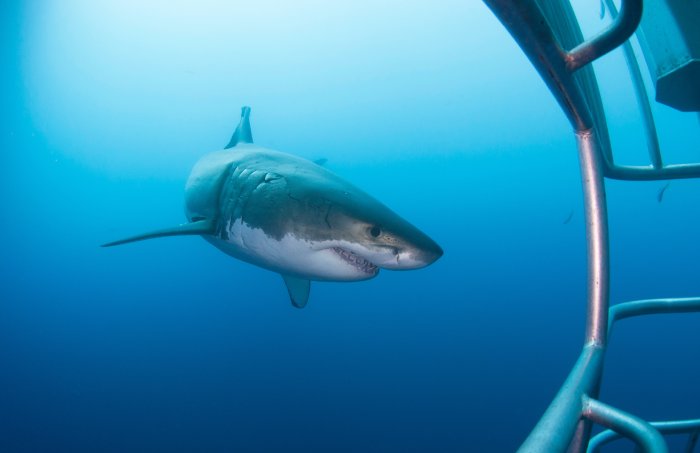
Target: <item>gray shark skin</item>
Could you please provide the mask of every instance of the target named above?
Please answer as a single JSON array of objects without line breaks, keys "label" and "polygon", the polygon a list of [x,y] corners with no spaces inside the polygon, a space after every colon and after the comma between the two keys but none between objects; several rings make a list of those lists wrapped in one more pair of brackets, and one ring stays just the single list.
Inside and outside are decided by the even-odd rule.
[{"label": "gray shark skin", "polygon": [[300,308],[306,305],[310,290],[310,280],[327,281],[359,281],[375,277],[381,268],[397,270],[418,269],[434,263],[444,252],[433,240],[371,196],[320,165],[292,155],[260,147],[253,143],[249,119],[250,107],[243,107],[240,121],[226,149],[205,155],[193,168],[186,185],[185,200],[187,223],[176,227],[144,234],[102,245],[105,247],[164,236],[199,235],[230,256],[281,274],[285,282],[293,305]]}]

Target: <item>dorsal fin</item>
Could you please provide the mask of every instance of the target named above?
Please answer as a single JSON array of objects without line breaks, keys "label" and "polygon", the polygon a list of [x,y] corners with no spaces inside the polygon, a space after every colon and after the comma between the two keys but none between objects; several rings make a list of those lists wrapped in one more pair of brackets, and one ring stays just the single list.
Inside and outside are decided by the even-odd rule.
[{"label": "dorsal fin", "polygon": [[225,150],[233,147],[240,143],[253,143],[252,133],[251,130],[249,117],[251,108],[247,106],[243,106],[241,110],[241,117],[239,123],[232,136],[230,142],[226,145]]},{"label": "dorsal fin", "polygon": [[171,236],[194,235],[214,234],[214,221],[207,219],[203,219],[197,221],[169,228],[147,233],[108,243],[102,245],[102,247],[109,247],[137,241],[161,237]]}]

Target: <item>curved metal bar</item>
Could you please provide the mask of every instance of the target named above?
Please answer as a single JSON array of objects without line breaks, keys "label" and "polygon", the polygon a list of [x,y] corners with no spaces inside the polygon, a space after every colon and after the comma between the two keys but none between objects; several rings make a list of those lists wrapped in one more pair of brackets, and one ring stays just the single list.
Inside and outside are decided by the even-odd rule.
[{"label": "curved metal bar", "polygon": [[669,298],[641,300],[622,303],[614,305],[610,308],[609,327],[610,329],[616,321],[631,317],[652,314],[679,313],[700,312],[700,297],[692,298]]},{"label": "curved metal bar", "polygon": [[660,168],[655,168],[651,166],[622,166],[610,163],[605,160],[605,176],[612,179],[625,180],[645,181],[654,180],[681,179],[700,178],[700,164],[684,164],[670,165]]},{"label": "curved metal bar", "polygon": [[[598,83],[592,65],[589,65],[570,75],[578,87],[590,113],[593,126],[600,141],[600,148],[608,162],[614,163],[605,113]],[[569,0],[537,0],[538,5],[561,49],[571,49],[585,41],[578,20]]]},{"label": "curved metal bar", "polygon": [[572,72],[588,64],[623,44],[635,31],[641,20],[642,14],[642,0],[622,0],[621,5],[620,13],[615,19],[613,23],[604,31],[592,39],[581,44],[570,51],[565,56],[567,69]]},{"label": "curved metal bar", "polygon": [[588,130],[594,125],[586,102],[578,85],[566,66],[565,55],[535,0],[484,0],[485,3],[503,24],[521,48],[547,85],[575,130]]},{"label": "curved metal bar", "polygon": [[584,397],[583,408],[583,415],[592,421],[607,427],[634,441],[643,451],[651,453],[667,453],[668,449],[662,435],[648,423],[637,417],[591,398]]},{"label": "curved metal bar", "polygon": [[576,431],[583,410],[582,405],[583,397],[597,387],[601,376],[605,349],[594,345],[586,345],[563,385],[533,430],[518,450],[520,453],[566,452]]},{"label": "curved metal bar", "polygon": [[611,333],[615,322],[622,319],[639,316],[653,314],[683,313],[700,312],[700,297],[694,298],[674,298],[656,299],[640,300],[616,304],[609,309],[608,337]]},{"label": "curved metal bar", "polygon": [[[642,77],[638,61],[635,55],[629,40],[626,40],[622,46],[625,58],[635,91],[638,105],[642,113],[642,118],[646,135],[649,154],[653,167],[657,169],[663,167],[663,163],[655,124],[648,95]],[[613,19],[618,18],[618,11],[616,6],[612,0],[605,0],[605,5],[608,9]]]},{"label": "curved metal bar", "polygon": [[582,178],[584,198],[584,210],[586,225],[588,273],[588,297],[587,320],[585,339],[586,343],[605,346],[607,342],[610,276],[609,265],[609,251],[607,207],[601,154],[599,150],[599,143],[592,129],[576,133]]},{"label": "curved metal bar", "polygon": [[660,156],[651,156],[655,167],[619,167],[614,164],[609,147],[600,141],[597,133],[605,129],[594,119],[602,116],[602,107],[591,101],[589,94],[593,86],[575,71],[611,50],[628,39],[637,27],[641,16],[641,0],[622,0],[622,11],[612,26],[600,35],[568,52],[564,51],[536,0],[483,0],[508,30],[548,86],[576,132],[583,185],[587,241],[588,271],[588,306],[585,345],[582,352],[563,385],[535,427],[520,448],[520,452],[563,451],[581,452],[586,448],[590,434],[590,421],[599,421],[622,431],[627,430],[644,445],[648,443],[654,451],[666,451],[662,437],[641,420],[596,401],[601,378],[608,333],[609,316],[609,253],[607,211],[604,180],[606,176],[621,179],[658,179],[690,177],[700,173],[700,165],[662,167]]},{"label": "curved metal bar", "polygon": [[[622,180],[652,180],[675,179],[696,178],[700,177],[700,164],[685,164],[664,166],[654,120],[650,103],[637,60],[630,42],[624,42],[623,47],[624,55],[633,84],[639,107],[641,111],[647,140],[648,150],[652,167],[626,166],[615,165],[606,155],[606,177]],[[605,0],[605,4],[613,18],[619,17],[617,9],[612,0]]]},{"label": "curved metal bar", "polygon": [[584,207],[586,223],[588,276],[588,308],[584,350],[574,368],[547,410],[519,450],[523,452],[564,451],[571,446],[574,452],[584,450],[587,443],[589,424],[580,424],[581,410],[580,402],[583,395],[597,395],[602,372],[603,357],[607,341],[609,302],[609,257],[607,212],[604,179],[598,141],[593,130],[587,130],[576,133],[578,147],[584,198]]},{"label": "curved metal bar", "polygon": [[[700,433],[700,419],[689,419],[691,420],[674,421],[652,422],[649,424],[663,435],[689,433],[690,437],[689,441],[691,441],[694,434]],[[600,451],[603,446],[623,438],[623,436],[616,432],[611,430],[606,430],[591,438],[587,452],[590,453],[596,453]]]},{"label": "curved metal bar", "polygon": [[593,127],[590,110],[579,87],[573,76],[573,72],[605,54],[628,39],[635,30],[641,17],[642,0],[622,0],[620,13],[613,24],[601,34],[567,52],[561,49],[535,0],[483,0],[504,25],[522,49],[556,98],[575,130],[580,131]]},{"label": "curved metal bar", "polygon": [[[584,198],[584,213],[586,225],[587,273],[587,309],[585,339],[585,344],[599,347],[604,351],[607,342],[609,307],[609,290],[610,282],[608,224],[607,207],[603,169],[604,156],[601,150],[602,145],[592,130],[576,132]],[[591,423],[583,417],[578,423],[568,450],[573,453],[584,451],[591,433]],[[602,366],[601,366],[591,387],[586,390],[586,395],[597,398],[602,377]]]}]

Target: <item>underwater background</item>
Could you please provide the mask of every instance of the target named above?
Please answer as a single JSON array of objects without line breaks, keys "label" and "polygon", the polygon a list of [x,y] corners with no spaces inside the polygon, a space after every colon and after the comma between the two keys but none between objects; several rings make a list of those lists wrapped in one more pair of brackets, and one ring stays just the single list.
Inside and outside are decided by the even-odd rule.
[{"label": "underwater background", "polygon": [[[575,139],[563,113],[507,31],[480,1],[311,1],[205,2],[51,0],[2,2],[0,18],[2,73],[0,189],[2,194],[0,274],[0,452],[143,451],[301,451],[388,452],[513,451],[525,439],[561,385],[582,348],[585,310],[585,235]],[[327,159],[326,167],[369,192],[436,240],[446,252],[432,267],[410,272],[382,271],[376,279],[357,283],[313,283],[308,307],[293,309],[279,275],[230,258],[197,237],[167,238],[103,250],[100,243],[183,222],[183,188],[190,169],[202,154],[224,148],[245,105],[250,105],[255,143],[311,159]],[[608,182],[612,268],[611,301],[700,295],[699,181],[671,181],[660,203],[656,196],[666,182]],[[700,415],[700,314],[646,317],[622,322],[615,329],[606,361],[601,400],[650,420],[689,418]],[[595,63],[618,162],[646,165],[646,147],[636,103],[619,50]],[[662,145],[668,163],[700,162],[699,116],[653,104]],[[588,36],[603,26],[597,1],[574,1]],[[625,440],[605,451],[633,451]]]}]

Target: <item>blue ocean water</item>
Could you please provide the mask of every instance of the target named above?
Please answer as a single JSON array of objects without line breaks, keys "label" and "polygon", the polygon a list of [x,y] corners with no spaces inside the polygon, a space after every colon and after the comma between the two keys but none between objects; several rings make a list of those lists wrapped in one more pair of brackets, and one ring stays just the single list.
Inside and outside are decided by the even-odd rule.
[{"label": "blue ocean water", "polygon": [[[514,451],[528,434],[563,381],[582,347],[585,309],[585,240],[579,170],[573,134],[558,106],[510,36],[481,2],[272,2],[138,2],[69,0],[2,4],[2,108],[0,310],[0,452],[55,451],[336,451],[341,452]],[[432,267],[410,272],[382,271],[376,279],[359,283],[314,283],[308,307],[294,310],[279,276],[228,257],[196,237],[168,238],[103,250],[103,242],[183,222],[183,187],[191,166],[204,154],[226,145],[243,105],[251,105],[253,136],[258,144],[312,159],[325,158],[327,167],[366,190],[434,238],[446,252]],[[641,298],[699,296],[699,181],[673,181],[660,204],[656,195],[666,182],[612,182],[608,182],[612,260],[612,303]],[[700,413],[699,314],[626,320],[615,329],[607,359],[601,399],[650,420],[697,417]],[[645,164],[643,131],[621,55],[615,52],[595,64],[619,162]],[[661,142],[670,162],[700,161],[699,117],[654,104]],[[589,14],[591,32],[601,26],[596,5]]]}]

